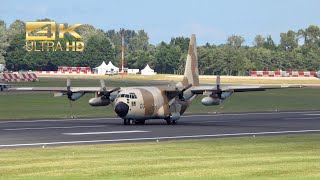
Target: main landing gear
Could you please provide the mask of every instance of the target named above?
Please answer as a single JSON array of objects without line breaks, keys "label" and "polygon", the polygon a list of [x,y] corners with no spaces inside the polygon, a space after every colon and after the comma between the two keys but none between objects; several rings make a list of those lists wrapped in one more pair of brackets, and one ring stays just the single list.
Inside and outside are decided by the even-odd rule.
[{"label": "main landing gear", "polygon": [[173,120],[169,118],[170,119],[165,119],[168,125],[176,125],[177,124],[177,120]]},{"label": "main landing gear", "polygon": [[145,124],[145,120],[141,120],[127,119],[123,119],[123,124],[125,125],[129,125],[136,124],[141,125]]}]

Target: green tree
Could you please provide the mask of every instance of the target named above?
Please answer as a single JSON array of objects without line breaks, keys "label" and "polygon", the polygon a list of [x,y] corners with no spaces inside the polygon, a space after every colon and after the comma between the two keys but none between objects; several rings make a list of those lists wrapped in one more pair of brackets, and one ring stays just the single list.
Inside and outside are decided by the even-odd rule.
[{"label": "green tree", "polygon": [[241,36],[235,35],[231,35],[233,36],[229,36],[227,40],[227,44],[232,47],[239,48],[240,48],[245,41],[245,39]]},{"label": "green tree", "polygon": [[1,22],[0,25],[0,64],[5,64],[5,57],[7,50],[7,49],[9,45],[9,39],[8,32],[5,26],[5,23],[2,21],[0,21]]},{"label": "green tree", "polygon": [[155,63],[153,63],[155,71],[157,72],[164,73],[173,73],[177,70],[179,66],[179,62],[181,51],[180,47],[173,46],[163,42],[158,45],[157,48],[155,55]]},{"label": "green tree", "polygon": [[254,39],[253,45],[256,47],[263,47],[266,42],[264,37],[261,35],[256,35]]},{"label": "green tree", "polygon": [[277,47],[272,38],[271,35],[268,35],[264,44],[263,47],[270,50],[274,51],[278,48]]},{"label": "green tree", "polygon": [[27,52],[24,47],[25,47],[25,33],[20,33],[22,34],[16,34],[11,41],[10,46],[8,47],[6,59],[6,67],[10,70],[14,70],[16,71],[22,69],[29,69],[29,65],[33,62],[33,58],[31,61],[25,61],[25,58],[24,58]]},{"label": "green tree", "polygon": [[170,45],[177,46],[179,46],[182,52],[182,53],[186,53],[188,50],[190,38],[180,37],[174,37],[176,38],[171,38]]},{"label": "green tree", "polygon": [[279,45],[281,50],[290,51],[294,50],[293,49],[298,47],[298,38],[296,37],[296,33],[294,31],[290,30],[286,33],[281,33],[280,36],[281,40],[280,38],[280,45]]},{"label": "green tree", "polygon": [[87,44],[79,61],[79,65],[84,66],[96,67],[96,66],[100,65],[102,61],[114,61],[115,54],[114,47],[113,49],[109,38],[102,32],[98,31],[89,37]]}]

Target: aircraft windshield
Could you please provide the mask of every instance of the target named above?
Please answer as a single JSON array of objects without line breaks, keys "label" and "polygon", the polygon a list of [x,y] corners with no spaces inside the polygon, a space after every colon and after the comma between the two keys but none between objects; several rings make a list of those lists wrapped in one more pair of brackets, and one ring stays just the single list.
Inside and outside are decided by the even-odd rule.
[{"label": "aircraft windshield", "polygon": [[117,98],[124,98],[137,99],[137,97],[135,93],[131,93],[127,94],[119,94],[118,93]]}]

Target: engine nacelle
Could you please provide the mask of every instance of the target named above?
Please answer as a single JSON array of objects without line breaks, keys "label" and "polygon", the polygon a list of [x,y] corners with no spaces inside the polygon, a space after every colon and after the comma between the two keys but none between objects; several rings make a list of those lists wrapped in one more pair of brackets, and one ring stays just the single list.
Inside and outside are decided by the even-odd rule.
[{"label": "engine nacelle", "polygon": [[74,101],[79,99],[80,98],[85,94],[83,93],[72,93],[70,100]]},{"label": "engine nacelle", "polygon": [[219,105],[222,103],[222,102],[223,101],[218,98],[213,97],[209,96],[208,97],[204,97],[201,101],[202,104],[206,106],[210,106]]},{"label": "engine nacelle", "polygon": [[110,104],[110,99],[107,99],[103,97],[105,96],[101,96],[96,98],[92,98],[87,102],[92,106],[106,106]]},{"label": "engine nacelle", "polygon": [[230,96],[232,95],[233,91],[225,91],[227,92],[223,92],[221,95],[221,99],[224,100]]},{"label": "engine nacelle", "polygon": [[180,113],[176,112],[172,112],[171,114],[170,112],[170,116],[165,118],[165,120],[167,120],[176,121],[180,119]]},{"label": "engine nacelle", "polygon": [[170,118],[172,120],[179,120],[180,118],[180,113],[171,113]]}]

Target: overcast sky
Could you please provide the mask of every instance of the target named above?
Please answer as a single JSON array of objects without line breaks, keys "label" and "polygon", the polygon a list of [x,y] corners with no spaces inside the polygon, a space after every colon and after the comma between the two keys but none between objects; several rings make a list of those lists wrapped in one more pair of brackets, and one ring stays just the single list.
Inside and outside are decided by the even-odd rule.
[{"label": "overcast sky", "polygon": [[6,0],[0,3],[0,18],[8,24],[12,23],[16,19],[20,19],[24,21],[33,21],[37,19],[48,18],[55,20],[58,24],[66,22],[70,24],[78,23],[83,24],[90,24],[103,30],[124,28],[136,30],[143,29],[148,33],[150,39],[150,43],[156,45],[162,41],[169,42],[171,37],[184,36],[189,36],[194,32],[197,36],[198,44],[202,45],[207,42],[217,44],[225,43],[227,37],[234,34],[243,36],[246,40],[245,44],[251,46],[255,35],[259,34],[272,36],[277,44],[279,41],[279,34],[290,29],[295,30],[308,27],[310,25],[320,25],[320,0],[213,0],[160,0],[156,1],[148,0],[107,0],[101,1],[95,0],[83,1],[77,0],[31,1]]}]

